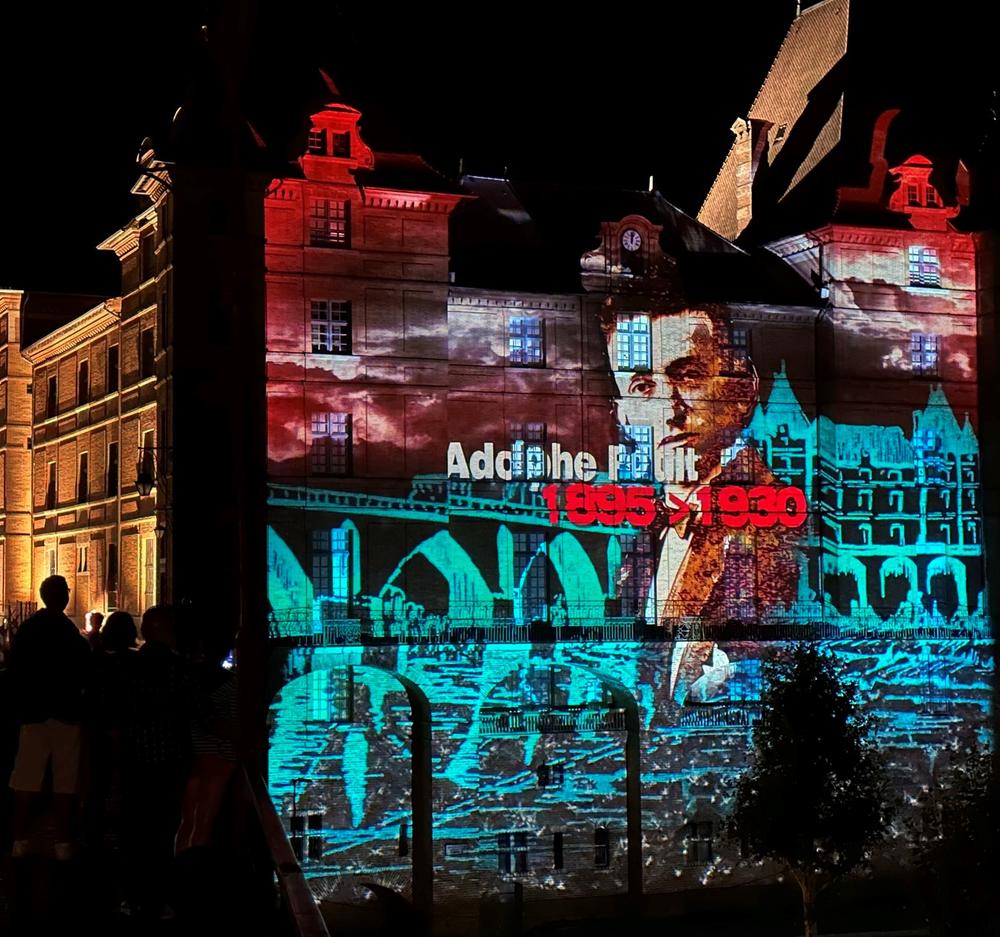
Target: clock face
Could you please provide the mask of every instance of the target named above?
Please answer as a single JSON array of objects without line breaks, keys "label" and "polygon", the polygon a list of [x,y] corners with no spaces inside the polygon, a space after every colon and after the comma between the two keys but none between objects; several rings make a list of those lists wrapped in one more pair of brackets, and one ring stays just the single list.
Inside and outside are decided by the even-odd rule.
[{"label": "clock face", "polygon": [[639,250],[642,243],[642,239],[640,233],[636,230],[631,228],[624,231],[621,236],[621,241],[623,248],[627,251],[634,252]]}]

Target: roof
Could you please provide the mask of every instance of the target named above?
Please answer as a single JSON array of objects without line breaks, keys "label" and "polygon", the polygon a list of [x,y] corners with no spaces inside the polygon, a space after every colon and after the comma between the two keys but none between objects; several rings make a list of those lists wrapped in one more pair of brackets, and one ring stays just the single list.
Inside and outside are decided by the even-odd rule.
[{"label": "roof", "polygon": [[[750,120],[768,123],[766,162],[771,166],[783,151],[803,151],[796,161],[796,167],[782,195],[786,195],[806,177],[834,147],[839,139],[842,116],[842,95],[831,106],[823,92],[824,79],[834,79],[834,70],[847,52],[849,0],[823,0],[805,11],[793,21],[748,113]],[[699,219],[726,236],[736,238],[740,232],[736,217],[736,198],[737,146],[734,142],[698,214]],[[814,134],[804,134],[796,129],[800,120],[807,124],[819,121],[821,129]]]},{"label": "roof", "polygon": [[27,291],[24,296],[21,308],[21,347],[26,348],[97,306],[105,302],[106,297],[86,294],[67,294],[32,291]]},{"label": "roof", "polygon": [[432,167],[420,156],[414,153],[393,153],[375,152],[375,166],[371,169],[360,169],[355,172],[355,177],[363,187],[383,188],[397,190],[462,195],[463,190]]},{"label": "roof", "polygon": [[452,265],[458,285],[537,292],[581,293],[581,256],[599,246],[602,222],[615,222],[629,215],[638,215],[661,227],[661,250],[677,260],[687,297],[694,300],[814,305],[815,293],[785,264],[768,251],[750,252],[740,249],[670,203],[659,193],[586,185],[518,181],[466,175],[460,180],[463,190],[477,198],[458,207],[451,220]]},{"label": "roof", "polygon": [[[991,94],[996,85],[992,54],[988,48],[989,24],[984,10],[968,6],[961,11],[961,45],[943,40],[925,55],[906,39],[913,35],[892,4],[821,0],[794,20],[746,117],[764,145],[753,179],[750,220],[736,221],[736,182],[739,158],[748,152],[734,142],[700,210],[698,219],[741,244],[758,243],[813,229],[839,219],[841,188],[864,189],[872,179],[873,134],[881,116],[898,110],[886,133],[884,156],[889,166],[899,165],[915,153],[925,153],[935,165],[932,181],[948,205],[956,204],[956,165],[963,160],[973,177],[973,202],[959,217],[955,225],[969,227],[976,212],[996,215],[996,205],[976,204],[977,179],[986,180],[993,171],[998,134]],[[878,198],[872,200],[865,224],[899,226],[900,219],[887,217],[879,202],[885,191],[880,186]],[[922,30],[934,30],[936,19],[920,18]],[[989,184],[980,184],[979,191],[985,193]]]}]

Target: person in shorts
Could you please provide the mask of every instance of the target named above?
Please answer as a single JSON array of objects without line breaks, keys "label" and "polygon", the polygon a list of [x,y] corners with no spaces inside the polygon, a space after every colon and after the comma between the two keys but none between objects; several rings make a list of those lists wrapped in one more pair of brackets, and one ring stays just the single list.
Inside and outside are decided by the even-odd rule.
[{"label": "person in shorts", "polygon": [[47,772],[51,770],[56,859],[64,860],[72,857],[71,821],[79,792],[81,752],[81,723],[90,663],[90,647],[76,626],[64,613],[69,601],[69,591],[65,578],[52,575],[41,583],[40,596],[44,607],[22,623],[12,641],[9,670],[15,715],[20,725],[18,748],[9,784],[14,792],[13,857],[18,858],[27,854],[29,848],[28,829],[31,807],[42,790]]}]

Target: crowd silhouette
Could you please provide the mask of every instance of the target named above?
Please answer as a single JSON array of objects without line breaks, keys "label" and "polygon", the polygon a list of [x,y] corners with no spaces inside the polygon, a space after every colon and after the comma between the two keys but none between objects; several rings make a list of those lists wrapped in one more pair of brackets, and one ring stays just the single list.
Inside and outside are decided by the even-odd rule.
[{"label": "crowd silhouette", "polygon": [[232,796],[238,757],[237,673],[227,665],[233,634],[210,616],[179,615],[170,605],[156,605],[144,611],[139,627],[126,611],[90,615],[87,635],[65,614],[70,594],[65,578],[51,575],[40,586],[41,609],[23,621],[13,634],[0,677],[0,770],[10,775],[9,860],[14,884],[9,898],[12,922],[34,933],[32,872],[47,862],[56,875],[80,856],[101,868],[98,901],[111,912],[134,921],[163,922],[176,914],[178,868],[192,867],[191,856],[213,849],[221,835],[219,819]]}]

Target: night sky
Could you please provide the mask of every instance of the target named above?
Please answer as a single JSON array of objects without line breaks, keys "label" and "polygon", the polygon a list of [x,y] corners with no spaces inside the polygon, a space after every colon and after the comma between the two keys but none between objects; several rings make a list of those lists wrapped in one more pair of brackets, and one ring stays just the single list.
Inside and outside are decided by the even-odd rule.
[{"label": "night sky", "polygon": [[[685,210],[695,212],[732,138],[729,128],[736,116],[745,114],[794,14],[794,0],[687,4],[682,16],[675,5],[612,4],[599,15],[579,6],[515,2],[498,5],[439,3],[390,6],[276,3],[261,4],[251,80],[264,128],[293,123],[305,78],[321,65],[331,73],[346,98],[363,111],[363,134],[375,149],[416,150],[444,173],[455,175],[461,157],[468,172],[534,179],[591,178],[642,189],[652,173],[662,193]],[[0,57],[3,179],[2,220],[6,244],[0,255],[0,287],[114,294],[118,292],[118,262],[94,246],[141,207],[129,190],[135,179],[135,156],[142,137],[162,134],[184,93],[205,3],[78,4],[58,9],[37,3],[4,14],[6,39],[20,54]],[[554,10],[565,9],[566,21],[555,22]]]}]

